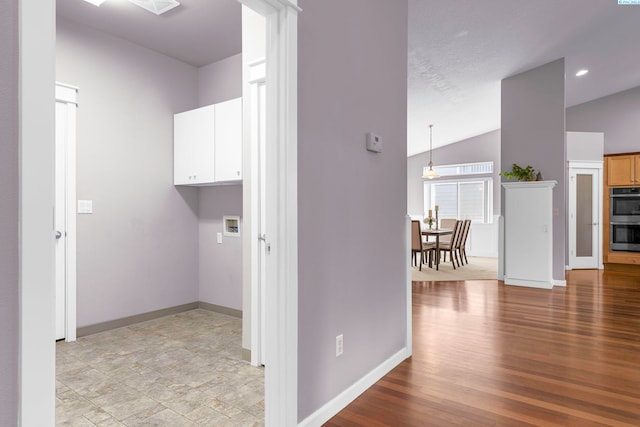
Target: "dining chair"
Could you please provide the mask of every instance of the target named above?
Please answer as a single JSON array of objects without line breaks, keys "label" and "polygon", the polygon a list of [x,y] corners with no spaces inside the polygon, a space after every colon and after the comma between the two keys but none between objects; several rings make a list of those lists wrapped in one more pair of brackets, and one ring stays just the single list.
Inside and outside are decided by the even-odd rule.
[{"label": "dining chair", "polygon": [[412,265],[416,266],[417,260],[417,254],[420,253],[419,271],[424,263],[425,254],[428,252],[428,259],[429,267],[432,267],[432,254],[435,250],[435,243],[423,242],[420,222],[421,221],[413,220],[411,222],[411,235]]},{"label": "dining chair", "polygon": [[461,239],[462,235],[463,227],[463,221],[459,220],[456,220],[455,224],[454,224],[450,242],[444,244],[440,243],[439,250],[440,248],[441,255],[444,255],[443,260],[446,261],[446,254],[449,253],[454,270],[456,267],[456,261],[459,267],[461,265],[457,254]]},{"label": "dining chair", "polygon": [[[440,220],[440,228],[443,229],[453,229],[457,220],[458,219],[446,218],[445,218]],[[440,243],[442,244],[446,243],[450,243],[452,236],[453,235],[442,235],[444,236],[440,236]]]},{"label": "dining chair", "polygon": [[468,219],[464,221],[462,235],[459,246],[458,251],[461,262],[464,258],[464,264],[468,264],[466,252],[466,243],[470,231],[471,221],[472,220]]}]

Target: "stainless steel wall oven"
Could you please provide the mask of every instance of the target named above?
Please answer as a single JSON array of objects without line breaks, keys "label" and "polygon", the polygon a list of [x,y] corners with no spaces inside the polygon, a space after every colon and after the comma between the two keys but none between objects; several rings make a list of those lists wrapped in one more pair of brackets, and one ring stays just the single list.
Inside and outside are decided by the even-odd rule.
[{"label": "stainless steel wall oven", "polygon": [[610,249],[614,251],[621,251],[640,252],[640,187],[627,187],[623,188],[612,188],[610,191]]}]

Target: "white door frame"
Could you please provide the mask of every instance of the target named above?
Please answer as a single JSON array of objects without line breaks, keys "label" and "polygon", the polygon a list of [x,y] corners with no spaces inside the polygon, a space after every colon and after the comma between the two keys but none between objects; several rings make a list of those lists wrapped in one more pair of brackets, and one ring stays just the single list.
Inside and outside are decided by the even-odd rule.
[{"label": "white door frame", "polygon": [[575,183],[570,182],[574,171],[577,169],[582,169],[591,170],[595,172],[596,179],[594,185],[596,185],[598,195],[595,201],[599,205],[597,209],[598,214],[595,219],[598,228],[596,245],[597,251],[597,268],[604,269],[603,262],[602,246],[603,232],[603,162],[599,161],[583,161],[579,162],[571,161],[568,164],[568,210],[568,228],[569,268],[578,268],[575,264],[576,243],[576,216],[571,214],[576,203],[576,194],[574,190]]},{"label": "white door frame", "polygon": [[250,158],[251,174],[245,174],[245,181],[250,180],[251,203],[247,206],[251,224],[251,233],[245,233],[244,238],[248,239],[251,253],[251,277],[250,281],[251,295],[251,365],[256,366],[264,365],[266,360],[265,336],[266,332],[266,309],[264,288],[266,283],[265,270],[266,252],[265,217],[264,213],[265,207],[265,177],[265,141],[266,133],[261,133],[264,129],[262,103],[261,94],[266,87],[266,62],[264,58],[248,64],[249,72],[248,82],[250,87],[249,100],[251,115],[250,122],[250,149],[248,154]]},{"label": "white door frame", "polygon": [[65,173],[65,224],[64,231],[66,269],[65,288],[65,341],[70,342],[76,340],[76,258],[77,254],[76,246],[76,131],[77,87],[56,82],[56,102],[65,103],[67,115],[64,164]]},{"label": "white door frame", "polygon": [[[19,427],[46,427],[55,425],[55,376],[54,277],[53,273],[55,236],[53,224],[54,189],[54,146],[55,124],[54,112],[55,88],[55,3],[36,0],[19,0],[19,130],[20,134],[19,269],[20,318],[19,331]],[[298,250],[297,223],[297,16],[300,10],[295,0],[240,0],[244,4],[266,16],[268,37],[267,53],[269,84],[268,100],[269,122],[273,124],[268,131],[267,141],[274,153],[276,220],[277,226],[271,240],[276,279],[267,299],[269,336],[267,347],[269,362],[265,380],[265,400],[266,426],[297,426],[297,341],[298,322],[297,309],[298,275],[297,254]]]}]

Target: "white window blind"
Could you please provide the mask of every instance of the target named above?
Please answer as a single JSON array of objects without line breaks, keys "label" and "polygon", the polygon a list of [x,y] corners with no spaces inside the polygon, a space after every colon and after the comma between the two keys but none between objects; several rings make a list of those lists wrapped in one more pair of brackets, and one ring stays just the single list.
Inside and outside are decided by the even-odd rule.
[{"label": "white window blind", "polygon": [[[468,175],[491,174],[493,173],[493,162],[480,162],[476,163],[472,163],[448,165],[433,166],[433,170],[441,177]],[[427,167],[423,167],[423,176],[429,168]]]}]

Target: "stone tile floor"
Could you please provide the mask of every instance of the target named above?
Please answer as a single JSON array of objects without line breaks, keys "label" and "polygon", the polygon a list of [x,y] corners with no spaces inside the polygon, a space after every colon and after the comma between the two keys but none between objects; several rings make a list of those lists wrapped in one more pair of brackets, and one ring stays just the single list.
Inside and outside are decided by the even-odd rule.
[{"label": "stone tile floor", "polygon": [[56,383],[56,426],[217,426],[264,426],[264,370],[241,360],[241,320],[205,310],[193,310],[81,338],[72,343],[57,342]]}]

